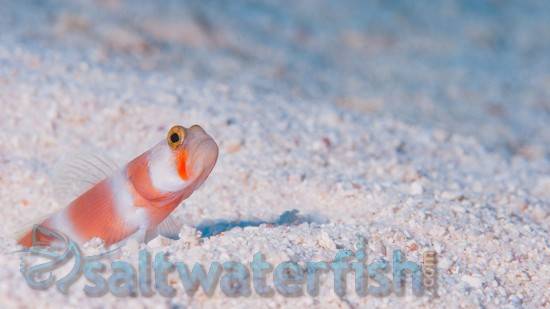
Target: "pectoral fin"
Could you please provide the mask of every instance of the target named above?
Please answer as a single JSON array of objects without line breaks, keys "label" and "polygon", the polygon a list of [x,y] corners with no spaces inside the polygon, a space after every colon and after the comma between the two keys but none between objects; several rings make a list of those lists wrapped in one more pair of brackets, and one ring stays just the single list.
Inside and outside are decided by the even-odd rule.
[{"label": "pectoral fin", "polygon": [[183,224],[178,221],[174,216],[169,216],[167,218],[154,228],[147,230],[144,238],[144,242],[147,243],[159,235],[163,236],[170,239],[177,240],[179,239],[179,233]]}]

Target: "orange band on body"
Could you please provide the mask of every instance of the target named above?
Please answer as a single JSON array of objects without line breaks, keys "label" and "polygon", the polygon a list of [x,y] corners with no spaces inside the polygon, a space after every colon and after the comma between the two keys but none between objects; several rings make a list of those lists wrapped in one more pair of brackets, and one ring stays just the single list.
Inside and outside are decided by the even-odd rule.
[{"label": "orange band on body", "polygon": [[115,208],[116,206],[109,180],[108,179],[99,183],[90,190],[82,195],[69,205],[67,209],[69,218],[72,223],[75,230],[84,240],[88,240],[94,237],[98,237],[104,240],[106,245],[118,242],[133,233],[137,229],[125,226],[123,218],[120,218]]}]

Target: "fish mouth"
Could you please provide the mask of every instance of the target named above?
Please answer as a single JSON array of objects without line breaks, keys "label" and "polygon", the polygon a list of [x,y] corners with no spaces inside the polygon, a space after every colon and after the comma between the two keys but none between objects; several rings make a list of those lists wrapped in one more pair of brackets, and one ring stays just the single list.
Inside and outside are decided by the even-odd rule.
[{"label": "fish mouth", "polygon": [[198,181],[199,186],[209,174],[212,170],[217,160],[219,150],[217,145],[213,139],[209,136],[205,136],[196,141],[196,145],[191,153],[190,159],[192,173]]}]

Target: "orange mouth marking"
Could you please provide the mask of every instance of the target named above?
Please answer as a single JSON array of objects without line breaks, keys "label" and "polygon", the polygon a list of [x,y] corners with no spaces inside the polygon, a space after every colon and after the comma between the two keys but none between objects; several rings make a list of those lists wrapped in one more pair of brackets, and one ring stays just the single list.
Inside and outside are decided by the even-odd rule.
[{"label": "orange mouth marking", "polygon": [[178,173],[182,179],[187,180],[188,180],[189,176],[187,170],[186,163],[188,158],[188,154],[186,150],[181,150],[183,151],[179,151],[176,158]]}]

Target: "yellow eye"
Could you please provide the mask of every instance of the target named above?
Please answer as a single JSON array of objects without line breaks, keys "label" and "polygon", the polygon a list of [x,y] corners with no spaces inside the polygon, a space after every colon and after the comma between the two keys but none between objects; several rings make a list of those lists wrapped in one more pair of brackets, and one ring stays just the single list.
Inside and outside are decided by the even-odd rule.
[{"label": "yellow eye", "polygon": [[173,149],[175,149],[180,145],[182,144],[186,136],[185,128],[181,126],[177,125],[172,127],[169,131],[167,135],[167,142],[169,146]]}]

